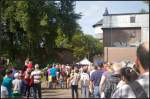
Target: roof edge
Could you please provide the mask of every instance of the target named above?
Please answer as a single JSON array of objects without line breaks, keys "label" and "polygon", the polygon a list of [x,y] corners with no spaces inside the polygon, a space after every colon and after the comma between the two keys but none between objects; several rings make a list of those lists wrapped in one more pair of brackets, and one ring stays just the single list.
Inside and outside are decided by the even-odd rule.
[{"label": "roof edge", "polygon": [[102,29],[112,29],[110,28],[114,29],[127,28],[142,28],[139,26],[135,27],[137,26],[133,27],[102,27]]},{"label": "roof edge", "polygon": [[126,15],[139,14],[149,14],[149,12],[145,12],[147,13],[115,13],[117,14],[113,13],[115,14],[111,14],[103,15],[104,16],[118,15]]},{"label": "roof edge", "polygon": [[102,24],[94,24],[93,27],[104,25]]}]

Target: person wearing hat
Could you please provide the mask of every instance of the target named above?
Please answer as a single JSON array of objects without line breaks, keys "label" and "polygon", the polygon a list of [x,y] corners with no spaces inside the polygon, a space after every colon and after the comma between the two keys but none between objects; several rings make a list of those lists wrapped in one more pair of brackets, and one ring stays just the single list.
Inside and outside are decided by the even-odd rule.
[{"label": "person wearing hat", "polygon": [[14,76],[15,79],[12,81],[13,87],[13,96],[16,97],[16,98],[21,96],[21,84],[22,82],[19,78],[19,73],[15,73]]}]

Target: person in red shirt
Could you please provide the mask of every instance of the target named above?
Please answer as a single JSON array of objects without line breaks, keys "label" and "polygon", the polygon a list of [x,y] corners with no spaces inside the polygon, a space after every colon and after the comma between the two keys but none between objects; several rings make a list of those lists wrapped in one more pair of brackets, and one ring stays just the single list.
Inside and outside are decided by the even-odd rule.
[{"label": "person in red shirt", "polygon": [[25,79],[26,84],[25,95],[27,91],[27,98],[29,98],[30,94],[30,89],[32,85],[32,81],[33,82],[31,78],[30,79],[31,71],[29,68],[25,71],[24,81]]},{"label": "person in red shirt", "polygon": [[27,68],[31,70],[32,70],[33,66],[32,63],[31,59],[27,65]]}]

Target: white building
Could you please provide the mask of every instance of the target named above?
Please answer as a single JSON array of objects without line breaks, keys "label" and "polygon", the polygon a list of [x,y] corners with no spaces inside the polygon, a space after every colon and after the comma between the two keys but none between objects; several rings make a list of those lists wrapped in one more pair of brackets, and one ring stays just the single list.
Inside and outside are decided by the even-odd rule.
[{"label": "white building", "polygon": [[[149,13],[128,13],[110,14],[108,13],[107,9],[106,9],[102,19],[100,21],[93,25],[93,26],[95,29],[95,33],[98,34],[100,39],[103,39],[104,45],[105,46],[109,47],[110,46],[135,46],[140,45],[138,44],[145,41],[149,41]],[[122,45],[119,45],[119,43],[122,43]]]},{"label": "white building", "polygon": [[[114,39],[120,37],[117,34],[119,33],[113,33],[115,32],[119,32],[124,31],[124,34],[126,34],[129,36],[126,38],[130,37],[130,35],[134,37],[131,39],[135,39],[130,42],[130,45],[134,44],[137,45],[142,42],[147,41],[149,41],[149,13],[125,13],[121,14],[109,14],[104,16],[103,21],[103,25],[99,27],[102,27],[104,32],[104,34],[106,30],[110,29],[110,33],[112,33],[112,39],[114,38]],[[118,28],[118,31],[115,31],[115,28]],[[112,40],[112,41],[112,43],[116,43],[114,42],[113,41],[115,41],[116,40]],[[129,42],[128,40],[127,42]],[[114,37],[113,36],[114,34]]]},{"label": "white building", "polygon": [[[102,19],[100,21],[93,25],[94,29],[95,29],[95,33],[100,34],[99,38],[103,39],[104,51],[104,61],[116,61],[129,60],[133,62],[135,62],[136,58],[136,49],[139,44],[145,41],[148,41],[149,43],[149,13],[123,13],[113,14],[109,14],[107,9],[106,9]],[[101,36],[102,35],[104,36]]]}]

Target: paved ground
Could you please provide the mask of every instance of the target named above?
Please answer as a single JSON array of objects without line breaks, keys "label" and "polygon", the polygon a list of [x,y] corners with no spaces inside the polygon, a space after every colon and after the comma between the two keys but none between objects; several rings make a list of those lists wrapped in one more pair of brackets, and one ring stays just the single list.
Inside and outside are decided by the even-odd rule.
[{"label": "paved ground", "polygon": [[[47,85],[44,81],[42,84],[42,98],[72,98],[71,93],[71,89],[70,88],[68,89],[64,88],[64,89],[59,88],[59,87],[55,89],[51,89],[47,88],[46,84]],[[78,90],[79,98],[83,98],[81,96],[81,90],[80,85]],[[29,97],[32,98],[34,97]],[[25,96],[24,98],[26,98]],[[90,98],[92,98],[91,96]]]},{"label": "paved ground", "polygon": [[[58,88],[54,89],[50,89],[46,88],[46,84],[44,83],[42,83],[42,98],[72,98],[71,93],[71,89],[69,88],[70,89],[63,88],[65,89]],[[81,93],[80,89],[78,90],[79,96],[80,97],[81,97]]]},{"label": "paved ground", "polygon": [[42,98],[71,98],[71,90],[69,89],[43,89],[42,92]]},{"label": "paved ground", "polygon": [[[42,83],[42,98],[72,98],[71,93],[71,89],[70,88],[68,89],[64,88],[64,89],[59,88],[53,89],[48,89],[46,85],[46,83]],[[81,96],[81,90],[79,85],[78,94],[79,94],[79,98],[83,98]],[[32,98],[34,97],[29,97]],[[26,98],[25,96],[24,98]],[[92,98],[91,96],[90,98]]]}]

